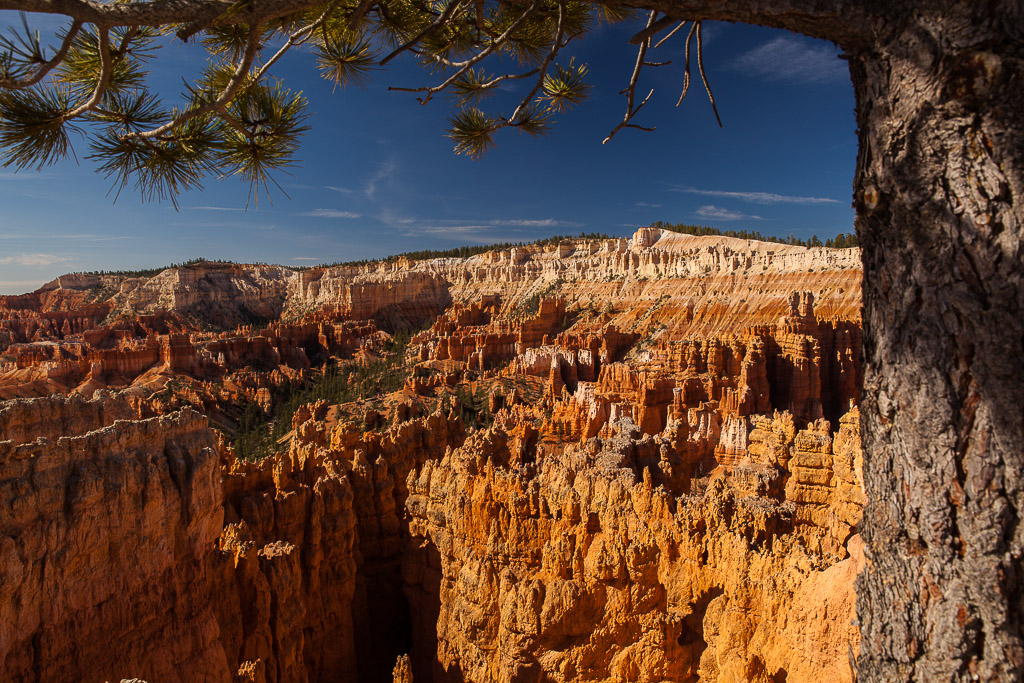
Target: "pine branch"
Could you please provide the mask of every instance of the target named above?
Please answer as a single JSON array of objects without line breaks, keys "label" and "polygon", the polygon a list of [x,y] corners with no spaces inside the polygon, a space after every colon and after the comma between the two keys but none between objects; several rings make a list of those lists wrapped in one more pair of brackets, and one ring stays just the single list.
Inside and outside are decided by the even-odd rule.
[{"label": "pine branch", "polygon": [[290,35],[288,40],[271,58],[256,71],[252,78],[252,82],[259,82],[273,65],[291,48],[305,43],[312,35],[315,30],[322,26],[329,16],[340,4],[340,0],[334,0],[320,15],[315,21]]},{"label": "pine branch", "polygon": [[426,98],[417,98],[421,104],[425,104],[431,99],[433,95],[446,89],[470,68],[495,52],[502,44],[508,40],[509,36],[531,16],[536,10],[539,0],[535,0],[511,26],[496,39],[491,42],[489,46],[468,60],[454,63],[451,66],[460,67],[458,71],[442,83],[436,86],[417,88],[409,88],[389,87],[389,91],[416,92],[427,92]]},{"label": "pine branch", "polygon": [[99,104],[109,84],[112,67],[112,60],[110,52],[109,30],[100,28],[98,38],[98,48],[101,60],[101,67],[100,76],[90,98],[86,102],[64,115],[65,120],[70,120],[90,111]]},{"label": "pine branch", "polygon": [[430,24],[413,37],[398,47],[379,62],[382,66],[386,64],[398,55],[416,45],[425,38],[430,35],[447,22],[462,4],[464,0],[451,0],[442,13]]},{"label": "pine branch", "polygon": [[354,31],[362,19],[365,14],[376,1],[377,0],[362,0],[349,19],[348,26],[348,31]]},{"label": "pine branch", "polygon": [[568,67],[555,66],[555,76],[546,76],[544,80],[544,93],[549,102],[549,109],[560,112],[578,104],[589,96],[591,86],[585,83],[584,79],[587,73],[587,69],[585,65],[578,68],[574,68],[574,61],[571,57]]},{"label": "pine branch", "polygon": [[0,88],[13,90],[27,88],[37,84],[64,60],[71,46],[83,25],[81,21],[75,19],[62,41],[61,46],[54,57],[38,66],[35,73],[22,79],[0,78]]},{"label": "pine branch", "polygon": [[[280,17],[297,13],[323,4],[321,0],[274,0],[270,2],[234,2],[230,0],[189,0],[130,2],[100,2],[96,0],[0,0],[0,9],[62,15],[103,28],[119,26],[183,26],[178,36],[185,40],[196,32],[215,23],[262,24]],[[835,21],[835,7],[819,0],[673,0],[671,8],[674,16],[763,25],[806,33],[835,42],[847,49],[858,46],[869,47],[875,24],[901,12],[899,3],[880,3],[875,0],[848,0],[844,6],[843,21]]]},{"label": "pine branch", "polygon": [[252,26],[250,32],[245,54],[238,64],[231,78],[223,90],[215,100],[187,110],[179,115],[173,120],[162,126],[144,132],[130,133],[130,137],[143,139],[156,138],[169,132],[196,118],[222,107],[232,99],[246,81],[249,71],[261,44],[259,26]]},{"label": "pine branch", "polygon": [[565,0],[559,0],[559,17],[555,37],[550,50],[540,69],[540,74],[533,88],[526,97],[524,97],[517,108],[507,120],[507,125],[514,125],[518,118],[541,88],[549,67],[564,44],[563,44],[565,21]]}]

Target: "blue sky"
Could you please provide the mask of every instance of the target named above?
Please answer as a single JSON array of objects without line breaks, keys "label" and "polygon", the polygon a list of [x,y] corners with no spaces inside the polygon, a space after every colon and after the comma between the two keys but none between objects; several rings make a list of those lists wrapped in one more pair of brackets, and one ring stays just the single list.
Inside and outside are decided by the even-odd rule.
[{"label": "blue sky", "polygon": [[[496,147],[481,162],[454,155],[444,132],[451,102],[443,94],[422,107],[410,93],[388,92],[386,86],[420,86],[434,81],[411,62],[388,65],[365,89],[336,89],[318,75],[307,52],[290,55],[276,71],[292,89],[304,91],[312,117],[292,174],[276,176],[285,191],[244,210],[250,188],[232,179],[208,181],[204,190],[181,195],[178,212],[168,204],[145,204],[127,188],[115,204],[109,182],[93,172],[84,140],[75,147],[82,164],[67,163],[38,172],[0,173],[0,293],[22,293],[69,271],[153,267],[197,257],[303,265],[383,256],[404,251],[504,241],[529,241],[554,234],[593,232],[626,235],[655,220],[695,223],[781,235],[829,237],[852,229],[851,191],[856,149],[853,95],[845,65],[832,45],[793,34],[756,27],[716,23],[705,25],[705,64],[725,128],[718,128],[697,74],[684,104],[675,108],[682,80],[682,32],[654,55],[674,64],[645,71],[637,91],[640,98],[653,88],[654,97],[634,122],[658,127],[654,133],[623,129],[608,145],[600,143],[625,113],[625,97],[617,93],[628,81],[636,55],[628,41],[636,25],[602,27],[574,47],[573,55],[588,64],[594,93],[579,108],[558,116],[553,134],[542,139],[501,130]],[[153,83],[171,90],[203,65],[202,53],[192,47],[168,48],[154,66]],[[484,103],[491,111],[508,111],[529,86],[523,81]],[[10,23],[13,13],[0,12],[0,25]]]}]

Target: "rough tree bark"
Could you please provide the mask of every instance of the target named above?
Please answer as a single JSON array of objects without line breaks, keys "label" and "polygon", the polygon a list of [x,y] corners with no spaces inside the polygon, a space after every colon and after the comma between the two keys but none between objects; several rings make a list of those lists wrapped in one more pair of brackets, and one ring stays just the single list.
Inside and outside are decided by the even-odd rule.
[{"label": "rough tree bark", "polygon": [[857,609],[863,638],[858,666],[862,680],[1018,680],[1024,667],[1021,625],[1024,609],[1021,515],[1024,511],[1024,42],[1021,35],[1022,2],[944,2],[916,8],[901,21],[878,27],[872,49],[851,53],[860,140],[855,186],[858,234],[863,248],[865,381],[861,411],[868,505],[861,527],[870,552],[868,566],[857,581]]}]

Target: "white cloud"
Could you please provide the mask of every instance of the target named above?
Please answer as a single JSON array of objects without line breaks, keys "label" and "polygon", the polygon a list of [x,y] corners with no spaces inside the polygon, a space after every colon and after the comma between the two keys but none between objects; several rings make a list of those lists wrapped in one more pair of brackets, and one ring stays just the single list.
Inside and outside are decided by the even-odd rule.
[{"label": "white cloud", "polygon": [[763,220],[763,218],[755,215],[748,215],[712,205],[706,205],[698,208],[696,214],[704,218],[726,221],[743,220]]},{"label": "white cloud", "polygon": [[468,221],[437,219],[417,219],[405,217],[397,217],[381,214],[377,219],[390,224],[410,225],[415,223],[419,225],[408,234],[421,233],[438,234],[449,232],[461,233],[487,231],[499,227],[526,228],[567,228],[583,227],[584,223],[549,218],[541,219],[490,219],[475,223]]},{"label": "white cloud", "polygon": [[389,160],[380,164],[375,172],[366,183],[364,190],[364,194],[367,199],[373,200],[377,191],[379,184],[386,179],[397,169],[397,165],[393,160]]},{"label": "white cloud", "polygon": [[434,235],[441,239],[447,239],[454,240],[461,244],[466,243],[486,245],[490,244],[524,242],[529,241],[523,239],[523,235],[495,234],[478,234],[478,235],[462,233],[453,235],[440,234]]},{"label": "white cloud", "polygon": [[786,203],[810,205],[840,203],[838,200],[830,198],[785,195],[763,192],[749,192],[710,190],[687,187],[672,187],[670,191],[734,199],[760,204],[769,204]]},{"label": "white cloud", "polygon": [[455,240],[467,243],[487,244],[505,242],[531,241],[533,230],[549,228],[553,229],[582,227],[584,223],[549,218],[541,219],[487,219],[476,222],[440,219],[418,219],[387,217],[378,216],[379,219],[392,225],[401,230],[401,235],[405,237],[430,236],[434,238]]},{"label": "white cloud", "polygon": [[849,73],[845,62],[839,59],[834,48],[810,39],[801,39],[790,36],[780,36],[741,55],[732,61],[731,68],[750,75],[761,77],[767,80],[801,84],[819,84],[844,81],[849,83]]},{"label": "white cloud", "polygon": [[168,224],[175,227],[203,228],[218,229],[243,229],[247,232],[258,230],[270,231],[275,230],[275,225],[271,224],[255,224],[243,221],[177,221]]},{"label": "white cloud", "polygon": [[[354,190],[347,188],[340,187],[334,186],[326,186],[325,189],[337,192],[346,194],[350,194],[354,193]],[[312,188],[306,188],[309,189],[314,189]]]},{"label": "white cloud", "polygon": [[580,227],[585,224],[571,221],[564,221],[550,218],[544,219],[496,219],[489,221],[490,225],[529,227]]},{"label": "white cloud", "polygon": [[80,240],[86,242],[100,242],[113,241],[132,240],[139,239],[138,236],[124,235],[81,234],[69,234],[59,236],[59,240]]},{"label": "white cloud", "polygon": [[4,233],[0,235],[0,240],[27,240],[36,241],[54,239],[60,240],[63,244],[70,241],[87,242],[99,242],[129,240],[138,239],[136,236],[126,236],[91,234],[73,234],[61,235],[38,233]]},{"label": "white cloud", "polygon": [[360,218],[362,214],[346,211],[331,209],[320,208],[310,211],[301,213],[302,216],[329,218],[340,218],[353,219]]},{"label": "white cloud", "polygon": [[488,244],[504,242],[524,241],[523,235],[495,234],[493,231],[496,227],[488,222],[487,224],[445,225],[437,225],[419,226],[414,229],[406,229],[401,235],[408,237],[416,237],[426,235],[434,238],[452,240],[467,243]]},{"label": "white cloud", "polygon": [[489,230],[493,227],[490,225],[460,225],[458,226],[434,226],[422,228],[418,232],[425,234],[444,236],[451,234],[466,235]]},{"label": "white cloud", "polygon": [[634,205],[638,207],[659,208],[663,207],[663,204],[657,203],[640,202],[636,202]]},{"label": "white cloud", "polygon": [[43,253],[34,253],[7,257],[0,257],[0,264],[15,264],[23,266],[36,267],[48,266],[72,261],[72,257],[66,257]]}]

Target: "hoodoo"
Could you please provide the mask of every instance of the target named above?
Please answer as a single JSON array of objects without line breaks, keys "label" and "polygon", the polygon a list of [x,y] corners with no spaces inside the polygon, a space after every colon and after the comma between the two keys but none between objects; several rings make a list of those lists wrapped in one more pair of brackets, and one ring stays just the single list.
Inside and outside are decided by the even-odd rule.
[{"label": "hoodoo", "polygon": [[628,239],[570,239],[470,256],[309,269],[200,262],[150,275],[63,276],[27,296],[0,297],[0,462],[0,667],[6,680],[425,681],[851,681],[859,643],[853,582],[866,560],[858,527],[864,503],[858,400],[862,379],[859,251],[685,235],[646,227]]}]

